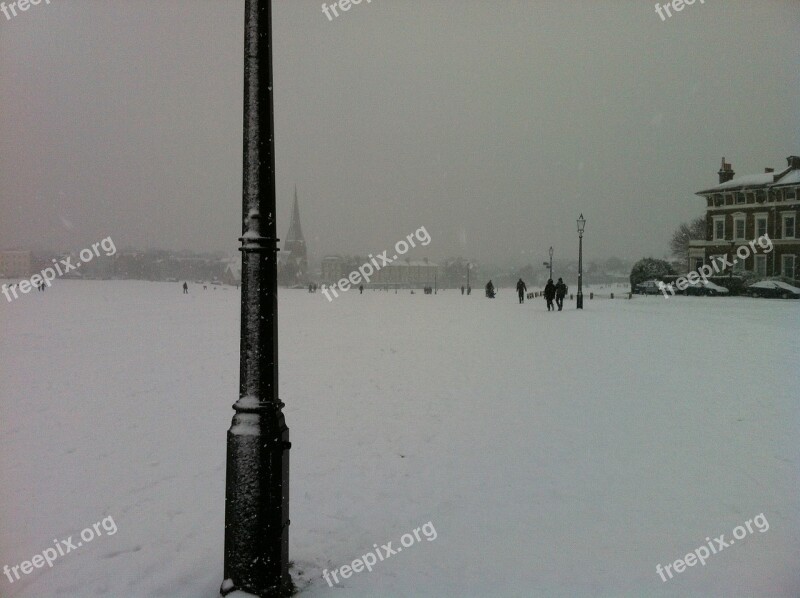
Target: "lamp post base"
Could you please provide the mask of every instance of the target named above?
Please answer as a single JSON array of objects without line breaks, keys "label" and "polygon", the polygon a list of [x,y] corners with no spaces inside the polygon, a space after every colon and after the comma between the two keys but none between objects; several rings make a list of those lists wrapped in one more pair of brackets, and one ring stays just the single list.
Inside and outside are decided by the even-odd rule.
[{"label": "lamp post base", "polygon": [[578,292],[576,296],[576,308],[579,309],[583,309],[583,296],[582,292]]},{"label": "lamp post base", "polygon": [[224,581],[220,589],[223,596],[239,590],[264,598],[282,598],[295,592],[288,568],[289,486],[289,431],[281,411],[282,403],[256,405],[241,398],[234,407],[236,411],[228,434]]}]

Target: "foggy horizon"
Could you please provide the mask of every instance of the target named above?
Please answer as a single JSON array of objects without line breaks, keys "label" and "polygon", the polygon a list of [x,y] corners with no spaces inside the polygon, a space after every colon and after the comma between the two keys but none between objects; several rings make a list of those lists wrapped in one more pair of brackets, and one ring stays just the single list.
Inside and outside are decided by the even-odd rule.
[{"label": "foggy horizon", "polygon": [[[278,235],[282,240],[288,229],[295,183],[308,251],[315,261],[329,254],[366,254],[382,250],[424,225],[433,243],[410,254],[438,260],[459,256],[485,263],[540,264],[552,244],[557,260],[577,259],[576,217],[586,216],[585,259],[660,257],[669,255],[669,238],[678,225],[704,214],[704,202],[693,193],[715,184],[722,155],[739,175],[784,169],[786,156],[799,154],[797,85],[800,51],[792,36],[800,21],[790,2],[697,4],[663,22],[649,5],[631,2],[563,6],[519,1],[498,7],[482,3],[366,2],[329,22],[316,1],[274,3],[274,77]],[[9,21],[0,18],[0,149],[0,248],[77,248],[111,235],[120,247],[237,254],[241,212],[243,2],[175,1],[134,6],[115,0],[39,5]]]}]

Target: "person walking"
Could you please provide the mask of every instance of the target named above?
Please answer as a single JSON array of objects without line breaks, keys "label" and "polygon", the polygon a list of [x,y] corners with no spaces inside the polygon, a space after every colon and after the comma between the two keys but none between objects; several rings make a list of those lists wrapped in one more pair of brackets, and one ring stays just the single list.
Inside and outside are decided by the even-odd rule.
[{"label": "person walking", "polygon": [[518,292],[519,302],[520,304],[524,303],[525,292],[527,291],[526,283],[520,278],[516,284],[516,288]]},{"label": "person walking", "polygon": [[463,294],[464,296],[465,289],[466,288],[462,285],[460,288],[462,296]]},{"label": "person walking", "polygon": [[183,285],[183,294],[188,294],[188,286],[187,282],[184,282]]},{"label": "person walking", "polygon": [[359,286],[360,295],[361,294],[363,294],[364,287],[363,284]]},{"label": "person walking", "polygon": [[555,310],[555,305],[554,307],[553,302],[556,292],[555,286],[553,283],[552,279],[548,279],[548,281],[544,290],[544,295],[547,305],[548,311]]},{"label": "person walking", "polygon": [[487,284],[485,288],[486,297],[489,298],[495,298],[496,292],[493,284],[491,280],[487,283]]},{"label": "person walking", "polygon": [[567,292],[567,287],[561,278],[559,278],[555,286],[556,304],[558,307],[558,311],[562,311],[564,298]]}]

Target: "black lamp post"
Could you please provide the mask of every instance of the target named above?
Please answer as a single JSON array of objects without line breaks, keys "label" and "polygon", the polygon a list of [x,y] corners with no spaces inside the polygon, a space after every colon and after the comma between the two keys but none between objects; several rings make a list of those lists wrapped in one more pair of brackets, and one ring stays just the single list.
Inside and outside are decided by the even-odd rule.
[{"label": "black lamp post", "polygon": [[288,567],[289,432],[282,411],[283,404],[278,397],[277,244],[275,218],[276,205],[271,40],[271,0],[245,0],[244,81],[243,195],[241,310],[240,365],[239,398],[233,406],[235,413],[227,437],[224,579],[220,592],[225,595],[238,590],[264,598],[289,595],[294,590]]},{"label": "black lamp post", "polygon": [[552,272],[553,264],[553,257],[554,251],[552,245],[549,249],[549,277],[552,281],[553,275],[553,270]]},{"label": "black lamp post", "polygon": [[577,301],[576,305],[577,309],[583,309],[582,277],[582,239],[585,227],[586,221],[581,213],[577,222],[577,229],[579,236],[579,243],[578,288],[576,297]]}]

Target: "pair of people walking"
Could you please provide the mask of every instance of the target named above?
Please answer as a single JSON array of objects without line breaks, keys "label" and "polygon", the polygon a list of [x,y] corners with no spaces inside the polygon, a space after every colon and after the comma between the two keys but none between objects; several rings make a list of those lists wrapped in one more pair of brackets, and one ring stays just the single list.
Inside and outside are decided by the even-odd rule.
[{"label": "pair of people walking", "polygon": [[563,307],[563,301],[567,291],[567,287],[561,278],[559,278],[557,283],[554,284],[552,279],[549,279],[544,290],[544,296],[547,303],[547,307],[548,311],[554,310],[555,312],[556,304],[560,312]]}]

